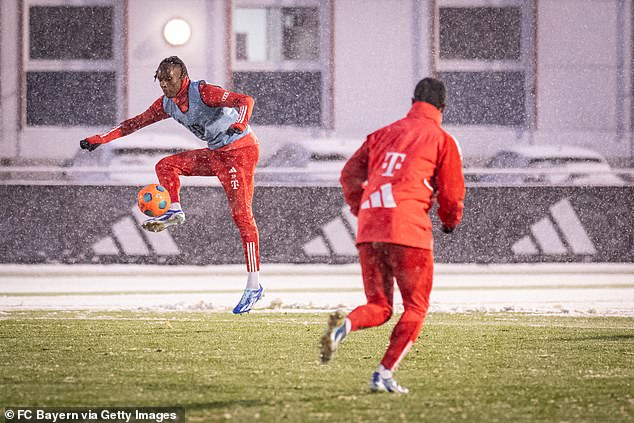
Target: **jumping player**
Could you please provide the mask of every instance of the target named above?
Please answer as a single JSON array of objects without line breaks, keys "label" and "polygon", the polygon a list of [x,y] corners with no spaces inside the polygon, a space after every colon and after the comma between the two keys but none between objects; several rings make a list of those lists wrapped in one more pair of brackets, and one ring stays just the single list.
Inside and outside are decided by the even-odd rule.
[{"label": "jumping player", "polygon": [[259,235],[252,211],[252,199],[254,191],[254,173],[259,157],[259,142],[248,124],[254,105],[253,99],[249,96],[228,91],[220,87],[208,84],[204,81],[190,81],[185,63],[175,55],[161,61],[154,75],[164,94],[143,113],[124,121],[120,125],[105,133],[89,137],[80,141],[80,148],[92,151],[101,145],[132,133],[153,123],[172,117],[205,143],[207,147],[177,154],[163,158],[156,165],[155,170],[160,183],[170,193],[171,205],[168,211],[162,215],[145,221],[142,226],[148,231],[157,232],[185,222],[185,216],[180,204],[180,176],[216,176],[220,180],[228,199],[233,219],[241,236],[248,274],[246,287],[241,299],[232,312],[239,314],[249,312],[263,294],[263,289],[259,281]]},{"label": "jumping player", "polygon": [[412,101],[412,106],[406,117],[369,135],[364,143],[345,165],[340,178],[346,202],[358,220],[357,242],[367,303],[356,308],[346,316],[339,312],[330,315],[327,329],[321,339],[321,360],[328,363],[339,343],[352,331],[381,325],[391,318],[393,311],[394,279],[403,298],[404,312],[392,332],[388,348],[370,382],[370,391],[408,393],[393,379],[393,372],[416,340],[421,329],[428,309],[433,273],[433,247],[432,228],[429,212],[435,198],[438,202],[438,212],[444,233],[451,233],[461,220],[465,190],[460,149],[456,141],[441,127],[442,115],[445,105],[446,90],[442,81],[427,77],[417,84]]}]

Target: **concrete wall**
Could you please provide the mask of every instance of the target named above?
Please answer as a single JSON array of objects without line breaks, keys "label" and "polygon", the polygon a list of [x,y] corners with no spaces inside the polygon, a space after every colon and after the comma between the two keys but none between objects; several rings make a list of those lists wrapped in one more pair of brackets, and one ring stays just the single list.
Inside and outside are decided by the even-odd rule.
[{"label": "concrete wall", "polygon": [[349,0],[336,2],[335,26],[335,118],[337,134],[346,137],[364,137],[369,133],[404,116],[411,104],[410,100],[413,92],[413,62],[411,45],[413,41],[410,23],[412,10],[410,1],[390,2],[380,1]]},{"label": "concrete wall", "polygon": [[5,1],[0,3],[0,90],[1,95],[0,110],[0,158],[17,156],[19,152],[18,133],[18,116],[17,118],[19,76],[17,71],[19,59],[17,45],[6,40],[16,40],[18,32],[18,3]]},{"label": "concrete wall", "polygon": [[613,156],[625,154],[629,148],[629,140],[618,139],[617,129],[629,130],[629,114],[631,110],[630,64],[632,47],[628,36],[631,19],[626,18],[630,11],[629,1],[613,0],[540,0],[539,5],[537,44],[537,93],[538,125],[537,141],[543,143],[558,143],[583,145]]}]

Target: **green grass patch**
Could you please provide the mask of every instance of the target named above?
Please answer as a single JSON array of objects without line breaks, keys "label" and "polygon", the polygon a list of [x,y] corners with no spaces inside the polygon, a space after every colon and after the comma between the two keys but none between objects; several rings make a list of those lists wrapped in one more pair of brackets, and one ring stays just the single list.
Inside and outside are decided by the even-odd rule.
[{"label": "green grass patch", "polygon": [[0,406],[101,407],[184,406],[188,422],[230,421],[235,422],[424,422],[628,422],[634,419],[634,318],[545,316],[509,313],[429,314],[420,337],[396,374],[398,382],[410,389],[410,395],[371,394],[367,389],[369,378],[383,354],[397,315],[385,326],[352,333],[328,365],[319,364],[317,343],[326,323],[326,314],[253,313],[242,317],[226,313],[76,312],[13,312],[0,316]]}]

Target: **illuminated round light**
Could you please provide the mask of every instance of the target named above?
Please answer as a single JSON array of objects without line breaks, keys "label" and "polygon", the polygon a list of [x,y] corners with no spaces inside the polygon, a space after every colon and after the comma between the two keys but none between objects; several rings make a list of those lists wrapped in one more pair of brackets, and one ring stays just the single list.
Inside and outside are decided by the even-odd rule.
[{"label": "illuminated round light", "polygon": [[172,19],[167,22],[164,28],[163,33],[165,39],[170,45],[177,46],[184,45],[189,39],[191,35],[191,29],[189,24],[185,20],[181,19]]}]

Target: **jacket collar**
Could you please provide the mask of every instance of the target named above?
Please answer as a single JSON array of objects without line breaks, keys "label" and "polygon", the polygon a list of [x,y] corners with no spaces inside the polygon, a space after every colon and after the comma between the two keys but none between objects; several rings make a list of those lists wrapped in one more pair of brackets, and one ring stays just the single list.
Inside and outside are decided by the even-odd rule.
[{"label": "jacket collar", "polygon": [[190,80],[188,76],[185,76],[180,89],[178,93],[175,97],[171,99],[179,108],[182,112],[186,112],[188,109],[188,91],[190,83]]},{"label": "jacket collar", "polygon": [[413,104],[406,117],[415,118],[419,118],[423,117],[431,119],[439,125],[443,124],[442,123],[442,113],[436,107],[429,103],[417,101],[413,103]]}]

